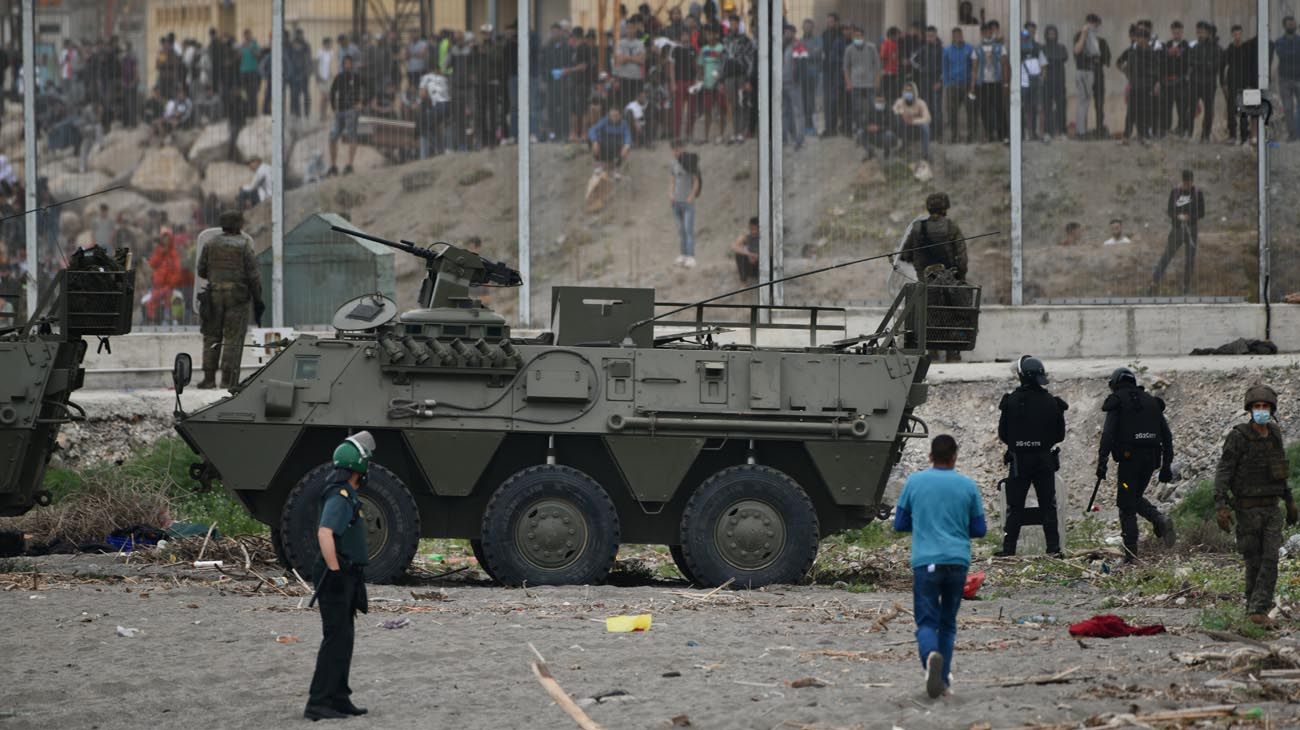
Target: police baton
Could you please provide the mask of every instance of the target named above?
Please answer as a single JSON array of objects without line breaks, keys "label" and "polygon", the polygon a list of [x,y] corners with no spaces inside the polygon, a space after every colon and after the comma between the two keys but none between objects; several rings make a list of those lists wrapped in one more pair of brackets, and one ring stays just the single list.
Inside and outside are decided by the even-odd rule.
[{"label": "police baton", "polygon": [[321,590],[331,571],[327,568],[318,580],[314,588],[313,593],[306,607],[311,609],[317,600]]},{"label": "police baton", "polygon": [[1094,504],[1096,498],[1100,487],[1104,479],[1099,476],[1093,490],[1084,515],[1090,514],[1092,512]]}]

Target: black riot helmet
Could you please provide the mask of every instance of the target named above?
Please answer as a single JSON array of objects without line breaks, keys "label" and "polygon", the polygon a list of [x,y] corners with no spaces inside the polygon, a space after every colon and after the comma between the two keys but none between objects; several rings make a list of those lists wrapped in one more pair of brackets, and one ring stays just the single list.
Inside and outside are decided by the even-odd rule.
[{"label": "black riot helmet", "polygon": [[926,203],[927,212],[934,214],[946,214],[950,206],[949,196],[941,191],[927,196]]},{"label": "black riot helmet", "polygon": [[1108,381],[1109,386],[1112,391],[1117,390],[1125,384],[1135,387],[1137,386],[1137,377],[1132,369],[1125,367],[1120,367],[1113,371]]},{"label": "black riot helmet", "polygon": [[1042,361],[1030,355],[1023,355],[1016,362],[1014,371],[1022,384],[1027,385],[1033,384],[1044,387],[1048,382],[1047,374]]}]

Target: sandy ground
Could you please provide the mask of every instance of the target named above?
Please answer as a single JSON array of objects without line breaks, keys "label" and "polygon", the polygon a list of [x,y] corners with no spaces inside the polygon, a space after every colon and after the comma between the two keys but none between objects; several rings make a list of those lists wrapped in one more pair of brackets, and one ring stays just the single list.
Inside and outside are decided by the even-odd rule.
[{"label": "sandy ground", "polygon": [[[463,582],[442,584],[445,601],[415,601],[410,592],[433,590],[430,586],[371,586],[374,610],[359,619],[353,686],[357,703],[372,709],[369,717],[347,721],[347,727],[496,729],[573,727],[529,673],[530,641],[545,656],[559,682],[605,728],[668,728],[679,714],[699,728],[887,728],[1008,727],[1047,722],[1079,722],[1098,715],[1230,704],[1261,709],[1273,727],[1297,726],[1300,709],[1263,693],[1204,686],[1223,669],[1183,667],[1170,652],[1236,648],[1189,628],[1197,613],[1181,607],[1122,609],[1130,621],[1167,624],[1171,633],[1154,637],[1076,642],[1062,625],[1100,612],[1106,594],[1083,583],[963,604],[953,696],[936,702],[926,698],[906,612],[875,633],[870,628],[896,603],[910,610],[910,595],[890,592],[861,594],[823,587],[779,587],[699,599],[705,593],[671,581],[640,581],[638,585],[510,590]],[[107,728],[124,726],[255,728],[298,725],[320,631],[316,611],[297,609],[299,598],[248,593],[249,583],[227,582],[166,567],[125,566],[111,556],[39,559],[25,568],[43,571],[39,590],[10,574],[0,581],[0,655],[6,657],[5,680],[0,685],[0,727]],[[608,634],[602,624],[607,615],[653,613],[654,627],[645,634]],[[1006,687],[1000,684],[1075,668],[1068,683]],[[1017,625],[1015,618],[1046,613],[1059,617],[1058,625]],[[789,682],[814,676],[827,686],[795,689]],[[385,630],[380,621],[408,617],[406,628]],[[69,583],[71,572],[104,576],[91,582]],[[118,625],[141,629],[133,639],[116,636]],[[1274,645],[1295,648],[1296,637],[1282,634]],[[593,703],[586,699],[617,691],[628,694]],[[285,634],[301,637],[298,643],[276,643]],[[994,581],[983,592],[999,596]]]}]

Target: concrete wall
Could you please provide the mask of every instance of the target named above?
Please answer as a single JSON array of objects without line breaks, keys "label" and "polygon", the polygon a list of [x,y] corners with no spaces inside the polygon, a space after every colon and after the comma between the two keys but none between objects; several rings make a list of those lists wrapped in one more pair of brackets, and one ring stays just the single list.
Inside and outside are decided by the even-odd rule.
[{"label": "concrete wall", "polygon": [[[1238,305],[1150,305],[1119,307],[986,307],[981,314],[981,328],[976,350],[965,356],[968,361],[1008,360],[1026,352],[1049,359],[1126,357],[1165,357],[1185,355],[1195,348],[1215,347],[1239,338],[1265,338],[1265,309],[1260,305],[1242,304]],[[177,352],[188,352],[194,357],[197,381],[202,343],[198,332],[140,333],[112,339],[113,354],[95,354],[93,346],[86,355],[87,388],[161,387],[170,383],[170,367]],[[1274,305],[1272,315],[1272,338],[1283,350],[1300,351],[1300,306]],[[856,309],[849,312],[849,334],[875,330],[884,309]],[[762,335],[762,344],[804,346],[807,337],[791,333],[781,337]],[[259,366],[258,359],[272,353],[248,347],[244,359],[245,373]]]}]

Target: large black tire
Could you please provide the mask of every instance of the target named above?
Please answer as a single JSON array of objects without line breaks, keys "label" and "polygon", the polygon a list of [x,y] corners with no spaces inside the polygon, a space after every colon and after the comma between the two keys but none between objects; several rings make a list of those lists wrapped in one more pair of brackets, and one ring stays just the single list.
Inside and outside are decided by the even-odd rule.
[{"label": "large black tire", "polygon": [[477,561],[479,567],[491,580],[497,580],[493,574],[485,559],[481,540],[470,540],[470,545],[474,556]]},{"label": "large black tire", "polygon": [[696,580],[694,576],[686,562],[683,550],[681,545],[670,545],[669,550],[676,567],[686,581],[691,584],[695,584]]},{"label": "large black tire", "polygon": [[[381,465],[371,463],[368,482],[357,494],[363,502],[361,519],[366,523],[369,561],[365,569],[366,581],[372,583],[392,583],[404,575],[416,552],[420,533],[419,513],[413,497],[399,477]],[[323,492],[329,484],[334,468],[329,462],[313,468],[302,477],[291,491],[282,509],[279,532],[284,561],[305,577],[309,577],[319,554],[317,534]]]},{"label": "large black tire", "polygon": [[281,566],[288,570],[294,567],[287,558],[283,542],[283,535],[277,524],[270,527],[270,537],[276,557]]},{"label": "large black tire", "polygon": [[509,477],[493,494],[482,516],[481,545],[484,567],[498,582],[511,586],[534,585],[589,585],[603,582],[612,568],[619,545],[621,533],[617,511],[610,497],[598,483],[579,470],[561,465],[541,465],[524,469]]},{"label": "large black tire", "polygon": [[685,563],[699,585],[718,586],[734,578],[734,587],[751,587],[798,582],[807,574],[816,556],[820,535],[816,510],[804,490],[789,476],[773,468],[754,465],[742,465],[723,469],[706,480],[691,497],[684,510],[680,528],[681,547]]}]

